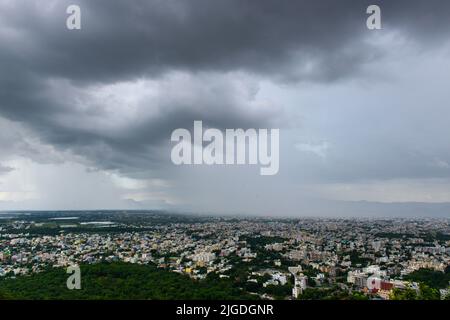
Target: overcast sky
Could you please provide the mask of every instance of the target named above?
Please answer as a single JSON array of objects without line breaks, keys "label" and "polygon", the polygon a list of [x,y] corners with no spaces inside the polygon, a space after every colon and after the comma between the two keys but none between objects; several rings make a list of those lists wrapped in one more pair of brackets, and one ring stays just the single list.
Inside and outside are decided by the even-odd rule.
[{"label": "overcast sky", "polygon": [[[0,0],[0,210],[115,209],[163,209],[200,212],[278,215],[299,215],[332,214],[336,203],[401,203],[406,202],[439,203],[450,202],[450,3],[446,0],[339,1],[265,0],[133,0]],[[170,161],[171,133],[176,128],[193,128],[193,120],[202,120],[205,125],[216,128],[280,128],[280,170],[276,176],[259,176],[259,166],[176,166]],[[377,3],[382,9],[382,30],[368,30],[366,8]],[[72,3],[81,7],[82,30],[68,30],[66,9]]]}]

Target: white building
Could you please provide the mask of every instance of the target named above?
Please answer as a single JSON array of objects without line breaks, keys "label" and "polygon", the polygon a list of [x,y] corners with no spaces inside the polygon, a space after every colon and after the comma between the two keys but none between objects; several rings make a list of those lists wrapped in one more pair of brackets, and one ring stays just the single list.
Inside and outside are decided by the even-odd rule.
[{"label": "white building", "polygon": [[303,275],[297,276],[295,276],[295,280],[294,285],[292,292],[293,297],[296,298],[303,293],[303,292],[307,287],[307,277],[302,274]]},{"label": "white building", "polygon": [[381,282],[382,282],[381,278],[374,276],[372,276],[367,279],[367,288],[370,290],[375,290],[373,289],[380,290],[381,288]]},{"label": "white building", "polygon": [[192,260],[196,262],[201,262],[208,263],[214,260],[216,257],[215,253],[207,252],[203,252],[193,256]]},{"label": "white building", "polygon": [[287,279],[286,275],[280,274],[282,273],[276,273],[272,275],[272,279],[276,280],[277,281],[282,285],[285,285],[287,283]]}]

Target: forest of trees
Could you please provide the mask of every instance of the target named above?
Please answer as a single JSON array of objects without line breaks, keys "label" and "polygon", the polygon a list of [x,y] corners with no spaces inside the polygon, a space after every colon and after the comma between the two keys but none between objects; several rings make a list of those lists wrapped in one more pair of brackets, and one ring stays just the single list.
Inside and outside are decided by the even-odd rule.
[{"label": "forest of trees", "polygon": [[408,280],[423,283],[432,288],[437,289],[443,289],[448,287],[450,282],[450,269],[448,266],[444,273],[442,272],[429,269],[420,269],[411,273],[405,277],[405,280]]},{"label": "forest of trees", "polygon": [[[390,297],[393,300],[439,300],[440,296],[439,289],[447,288],[450,284],[450,267],[447,267],[445,271],[446,272],[442,272],[429,269],[420,269],[413,272],[406,276],[405,275],[405,280],[417,282],[420,284],[420,288],[419,293],[412,289],[408,289],[404,290],[394,289]],[[446,300],[450,299],[450,296],[446,296]]]},{"label": "forest of trees", "polygon": [[71,299],[81,300],[88,299],[100,300],[105,299],[119,300],[126,299],[148,300],[212,299],[216,300],[229,299],[235,300],[240,299],[255,299],[255,295],[250,295],[237,287],[229,279],[221,279],[217,276],[208,276],[205,280],[197,281],[192,279],[187,276],[166,270],[159,269],[151,265],[142,265],[121,263],[81,265],[81,290],[67,290],[66,282],[69,275],[61,268],[52,268],[40,273],[27,276],[21,276],[14,279],[0,279],[0,299],[18,299],[33,300],[60,299],[64,300]]}]

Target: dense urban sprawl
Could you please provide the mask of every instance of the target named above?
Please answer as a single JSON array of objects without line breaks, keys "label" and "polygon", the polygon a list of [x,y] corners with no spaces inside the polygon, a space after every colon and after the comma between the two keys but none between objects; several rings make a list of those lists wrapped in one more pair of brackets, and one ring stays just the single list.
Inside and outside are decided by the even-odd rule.
[{"label": "dense urban sprawl", "polygon": [[[413,292],[418,297],[429,288],[441,299],[448,297],[449,287],[448,279],[450,260],[450,225],[447,219],[291,219],[183,216],[158,213],[128,213],[119,212],[105,214],[71,213],[0,214],[0,278],[22,277],[40,272],[49,267],[65,267],[75,264],[92,264],[102,262],[125,262],[133,264],[153,264],[160,268],[187,275],[200,281],[212,273],[238,282],[246,292],[268,299],[279,298],[293,299],[306,297],[321,298],[320,292],[330,294],[331,288],[355,297],[377,299],[391,299],[402,296],[404,292]],[[413,278],[426,272],[432,275],[442,275],[445,282],[441,282],[433,287]]]}]

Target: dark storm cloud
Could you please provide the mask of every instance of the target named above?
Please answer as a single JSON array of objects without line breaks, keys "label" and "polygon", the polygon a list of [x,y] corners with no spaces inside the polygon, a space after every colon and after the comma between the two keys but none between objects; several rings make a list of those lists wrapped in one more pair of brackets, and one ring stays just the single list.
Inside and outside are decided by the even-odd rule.
[{"label": "dark storm cloud", "polygon": [[[365,25],[365,8],[374,1],[312,1],[238,0],[216,1],[207,0],[181,1],[164,0],[154,1],[97,0],[81,1],[0,1],[0,39],[2,43],[0,51],[0,115],[29,126],[44,141],[59,148],[85,156],[97,166],[110,169],[123,168],[127,169],[153,167],[161,161],[161,148],[167,147],[169,134],[174,128],[190,126],[193,120],[202,119],[209,125],[221,128],[232,127],[265,127],[281,109],[248,111],[252,95],[241,95],[238,88],[227,83],[233,81],[232,72],[243,72],[278,81],[336,81],[342,78],[357,76],[362,66],[382,56],[384,52],[366,40],[369,33]],[[191,87],[176,80],[165,94],[176,98],[163,98],[159,101],[144,99],[139,120],[111,131],[103,126],[106,122],[93,122],[92,126],[82,125],[96,118],[108,118],[109,114],[99,102],[90,104],[89,98],[76,100],[84,95],[77,90],[95,90],[95,86],[99,86],[147,78],[160,80],[173,71],[185,72],[193,75],[185,81],[198,83]],[[415,41],[429,43],[448,38],[447,24],[450,8],[449,1],[377,1],[382,7],[385,27],[400,31]],[[68,31],[65,27],[67,5],[76,3],[82,8],[82,31]],[[194,97],[177,96],[177,91],[182,91],[186,87],[196,93]],[[88,108],[79,108],[80,101]],[[66,81],[71,85],[58,86]]]},{"label": "dark storm cloud", "polygon": [[[82,9],[82,32],[70,32],[65,29],[65,9],[75,1],[23,1],[19,0],[5,8],[1,15],[5,25],[18,34],[7,37],[2,56],[12,68],[21,67],[37,74],[89,81],[114,81],[163,72],[174,68],[195,71],[219,71],[242,70],[282,77],[310,77],[314,79],[336,79],[358,70],[358,65],[374,58],[375,49],[363,41],[368,34],[365,24],[366,15],[365,10],[369,4],[381,4],[385,27],[402,30],[412,37],[427,41],[448,36],[448,19],[450,8],[448,1],[363,1],[359,0],[341,1],[307,1],[239,0],[217,1],[202,0],[182,1],[165,0],[161,1],[135,1],[113,0],[76,1]],[[312,73],[302,70],[312,60],[317,67]]]}]

